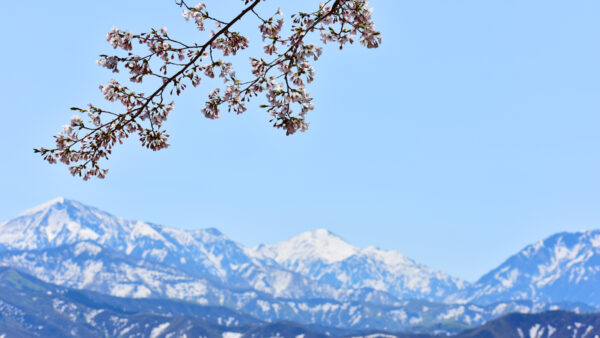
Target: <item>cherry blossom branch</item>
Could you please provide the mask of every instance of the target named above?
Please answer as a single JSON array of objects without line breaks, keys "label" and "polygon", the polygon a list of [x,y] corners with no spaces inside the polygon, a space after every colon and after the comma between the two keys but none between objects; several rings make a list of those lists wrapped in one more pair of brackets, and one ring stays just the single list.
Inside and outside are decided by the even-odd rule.
[{"label": "cherry blossom branch", "polygon": [[[118,74],[120,65],[129,71],[131,83],[140,83],[148,76],[158,78],[163,83],[149,95],[133,91],[114,80],[99,87],[107,101],[122,103],[126,110],[118,114],[90,104],[86,109],[74,107],[74,111],[87,114],[90,120],[86,123],[76,114],[55,138],[56,147],[52,149],[41,148],[33,150],[50,163],[60,161],[68,166],[72,174],[80,176],[85,180],[95,176],[103,178],[109,170],[100,168],[99,161],[108,158],[117,142],[121,143],[133,133],[137,133],[143,146],[156,151],[168,147],[168,134],[160,128],[174,107],[174,102],[164,103],[164,93],[180,95],[190,82],[194,88],[200,84],[202,77],[214,78],[217,72],[227,85],[222,94],[218,87],[211,91],[202,112],[208,119],[220,118],[220,106],[227,104],[228,110],[240,114],[246,111],[246,102],[263,92],[268,102],[262,105],[272,117],[271,121],[275,127],[285,129],[287,135],[307,129],[306,113],[314,108],[311,97],[304,87],[314,79],[314,71],[308,60],[318,60],[323,50],[314,44],[305,44],[304,40],[311,32],[320,31],[322,43],[337,42],[341,49],[345,43],[353,43],[352,36],[359,35],[360,42],[368,48],[376,48],[381,41],[381,36],[374,28],[367,0],[335,0],[330,7],[331,0],[321,4],[316,12],[308,13],[299,12],[292,15],[291,33],[286,39],[279,35],[285,22],[281,10],[269,17],[263,18],[256,9],[261,0],[243,0],[245,7],[231,21],[224,21],[210,16],[203,2],[191,7],[183,0],[175,0],[176,5],[182,7],[184,19],[194,22],[198,30],[204,31],[207,21],[213,21],[218,31],[211,33],[206,42],[189,44],[169,36],[166,28],[136,35],[114,28],[107,36],[107,40],[112,46],[128,52],[126,56],[101,55],[98,65]],[[274,57],[271,61],[250,57],[253,79],[243,81],[238,79],[231,63],[215,56],[217,50],[225,58],[249,47],[248,38],[230,29],[249,13],[254,14],[261,22],[259,29],[264,42],[264,54]],[[134,43],[146,46],[150,53],[142,57],[132,53]],[[153,71],[153,65],[162,59],[162,66]],[[169,70],[172,66],[178,68],[169,75]],[[207,57],[210,63],[199,64]],[[299,112],[295,113],[295,106],[300,107]],[[277,52],[284,45],[285,51]]]}]

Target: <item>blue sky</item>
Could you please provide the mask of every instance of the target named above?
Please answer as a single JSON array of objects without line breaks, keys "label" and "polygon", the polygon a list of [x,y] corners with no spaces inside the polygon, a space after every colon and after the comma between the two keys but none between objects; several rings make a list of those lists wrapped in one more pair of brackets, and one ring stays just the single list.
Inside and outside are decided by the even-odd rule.
[{"label": "blue sky", "polygon": [[[72,114],[67,107],[103,102],[97,87],[113,76],[94,64],[98,54],[112,51],[103,38],[113,25],[137,31],[166,25],[171,33],[191,41],[199,36],[172,1],[71,1],[30,3],[10,1],[0,2],[0,26],[5,33],[0,60],[2,111],[0,186],[4,196],[0,205],[0,219],[8,219],[28,208],[60,195],[127,217],[186,229],[216,227],[233,239],[247,245],[276,242],[306,230],[325,227],[359,247],[374,246],[396,250],[420,262],[471,282],[523,247],[555,232],[600,228],[600,114],[599,1],[408,1],[372,0],[377,28],[383,32],[384,44],[376,51],[353,45],[341,52],[329,47],[316,67],[316,79],[309,88],[315,99],[316,110],[310,113],[311,128],[306,133],[288,137],[268,125],[268,116],[254,104],[243,116],[228,116],[216,121],[206,120],[199,111],[210,87],[191,89],[183,95],[166,125],[172,136],[170,149],[156,153],[142,149],[134,139],[118,149],[109,163],[111,171],[107,180],[86,182],[71,177],[64,166],[49,166],[32,153],[32,148],[51,144],[51,138]],[[232,2],[211,7],[217,13],[227,13]],[[254,29],[258,23],[249,21],[242,27]]]}]

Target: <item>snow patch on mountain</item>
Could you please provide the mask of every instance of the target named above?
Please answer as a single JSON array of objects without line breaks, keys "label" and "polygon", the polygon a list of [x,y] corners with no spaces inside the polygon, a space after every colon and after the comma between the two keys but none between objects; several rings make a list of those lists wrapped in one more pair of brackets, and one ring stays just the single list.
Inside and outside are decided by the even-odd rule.
[{"label": "snow patch on mountain", "polygon": [[102,251],[102,247],[99,246],[93,243],[87,242],[80,242],[75,245],[74,253],[75,257],[76,257],[84,253],[94,256],[98,254]]}]

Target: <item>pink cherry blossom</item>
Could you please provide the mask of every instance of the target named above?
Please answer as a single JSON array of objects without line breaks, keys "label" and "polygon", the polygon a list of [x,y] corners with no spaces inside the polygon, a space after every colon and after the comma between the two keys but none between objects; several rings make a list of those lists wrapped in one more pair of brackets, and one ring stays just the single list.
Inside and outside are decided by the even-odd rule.
[{"label": "pink cherry blossom", "polygon": [[[194,23],[203,38],[195,42],[185,42],[170,36],[166,27],[136,34],[113,27],[105,38],[113,48],[125,51],[125,55],[101,55],[96,64],[117,74],[120,66],[127,70],[129,81],[133,87],[148,77],[158,79],[157,87],[148,94],[134,90],[114,79],[99,87],[106,100],[120,104],[122,109],[114,111],[90,104],[85,108],[70,108],[77,113],[55,138],[55,148],[41,148],[34,150],[50,163],[61,162],[69,166],[70,173],[86,180],[92,177],[104,178],[109,170],[100,167],[100,162],[109,158],[115,145],[136,134],[143,147],[156,151],[169,147],[169,134],[162,127],[174,109],[174,101],[167,98],[181,95],[190,83],[194,88],[200,85],[203,77],[213,79],[217,74],[225,84],[210,90],[201,112],[209,119],[218,119],[221,115],[221,107],[226,106],[228,112],[240,114],[248,110],[248,101],[262,94],[266,101],[261,105],[267,112],[274,127],[284,129],[287,136],[308,129],[307,112],[314,110],[313,99],[306,86],[315,80],[315,72],[312,63],[319,59],[323,51],[322,47],[306,41],[316,41],[310,35],[317,34],[322,43],[335,43],[341,48],[356,41],[368,48],[377,48],[382,42],[381,34],[375,29],[368,0],[329,0],[315,5],[314,12],[297,12],[285,19],[281,8],[271,15],[261,13],[259,4],[270,0],[242,0],[245,7],[226,21],[210,15],[204,2],[189,6],[185,0],[177,0],[177,4],[183,8],[183,18]],[[238,78],[231,57],[247,49],[251,44],[246,32],[235,31],[235,27],[243,20],[258,20],[258,32],[263,42],[260,56],[250,57],[251,73],[247,79]],[[214,24],[214,31],[205,32],[206,23]]]}]

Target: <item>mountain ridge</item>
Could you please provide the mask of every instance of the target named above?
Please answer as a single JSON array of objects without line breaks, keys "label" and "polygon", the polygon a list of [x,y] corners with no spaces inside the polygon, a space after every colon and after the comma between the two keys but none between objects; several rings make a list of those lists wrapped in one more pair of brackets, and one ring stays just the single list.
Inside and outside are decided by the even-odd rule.
[{"label": "mountain ridge", "polygon": [[600,230],[584,230],[575,232],[560,232],[527,246],[484,275],[474,284],[470,294],[462,293],[462,301],[485,303],[500,297],[507,299],[530,299],[542,301],[582,301],[594,306],[600,305],[600,289],[595,286],[600,284]]},{"label": "mountain ridge", "polygon": [[[12,268],[0,267],[0,336],[94,337],[113,336],[171,336],[242,337],[298,337],[370,337],[429,338],[446,336],[465,327],[455,324],[450,331],[442,326],[415,328],[416,333],[399,333],[378,329],[344,329],[287,321],[265,322],[254,317],[220,306],[205,306],[187,302],[164,299],[137,299],[115,297],[89,291],[71,289],[47,283]],[[546,311],[538,314],[524,314],[514,313],[491,320],[480,326],[465,330],[451,336],[456,338],[479,337],[503,338],[508,337],[589,337],[600,333],[600,314],[581,315],[563,311]]]},{"label": "mountain ridge", "polygon": [[181,230],[147,222],[126,220],[81,203],[63,198],[56,198],[0,223],[0,265],[15,267],[47,282],[119,296],[144,298],[153,297],[189,300],[201,304],[219,305],[246,312],[267,321],[292,320],[306,324],[315,321],[324,326],[359,329],[378,328],[394,330],[425,325],[476,325],[511,311],[528,312],[563,309],[585,312],[596,310],[600,304],[596,285],[600,285],[600,230],[557,234],[526,247],[471,285],[419,263],[398,252],[374,247],[357,248],[325,228],[309,231],[275,244],[248,248],[230,239],[217,229]]},{"label": "mountain ridge", "polygon": [[[159,263],[167,263],[188,273],[199,275],[209,275],[221,281],[226,281],[238,287],[250,287],[279,296],[287,296],[284,291],[291,290],[288,282],[293,281],[301,285],[314,285],[310,288],[322,293],[322,297],[331,297],[338,288],[351,289],[367,288],[390,294],[397,298],[424,298],[435,301],[440,301],[449,294],[461,289],[464,282],[447,276],[441,272],[429,269],[408,259],[412,275],[400,274],[388,271],[392,267],[381,263],[377,271],[396,284],[397,288],[386,288],[384,284],[374,282],[349,284],[339,280],[346,274],[353,274],[350,270],[331,278],[322,276],[331,272],[322,270],[357,254],[372,253],[363,264],[369,264],[368,260],[384,253],[373,249],[360,249],[349,244],[325,229],[320,229],[304,233],[272,246],[263,246],[261,250],[247,248],[231,240],[214,228],[195,230],[181,230],[140,221],[129,221],[75,201],[59,197],[22,213],[14,219],[3,223],[0,244],[7,249],[39,249],[88,240],[92,240],[112,249]],[[401,292],[404,285],[412,286],[408,292]],[[406,257],[397,252],[396,257]]]}]

